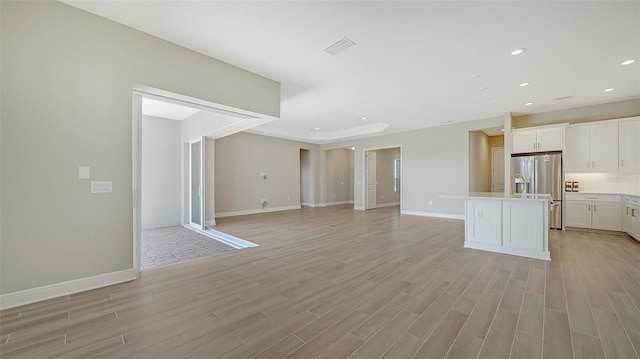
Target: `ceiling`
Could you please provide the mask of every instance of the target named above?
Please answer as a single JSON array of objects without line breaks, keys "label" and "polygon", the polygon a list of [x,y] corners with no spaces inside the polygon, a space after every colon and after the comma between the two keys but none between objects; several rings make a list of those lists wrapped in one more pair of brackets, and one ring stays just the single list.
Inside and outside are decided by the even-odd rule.
[{"label": "ceiling", "polygon": [[[499,116],[506,112],[529,114],[617,101],[640,97],[640,64],[620,65],[624,60],[640,58],[640,2],[564,1],[455,2],[419,1],[254,1],[99,1],[64,1],[64,2],[272,79],[281,83],[281,118],[254,128],[254,132],[318,143],[381,133],[389,133]],[[324,50],[345,36],[356,44],[334,56]],[[525,53],[512,57],[511,51],[526,47]]]}]

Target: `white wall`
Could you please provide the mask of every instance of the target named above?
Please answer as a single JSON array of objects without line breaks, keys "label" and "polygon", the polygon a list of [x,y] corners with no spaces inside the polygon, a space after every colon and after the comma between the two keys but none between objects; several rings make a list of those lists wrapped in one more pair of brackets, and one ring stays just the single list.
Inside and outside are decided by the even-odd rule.
[{"label": "white wall", "polygon": [[141,225],[143,230],[177,225],[181,223],[180,217],[181,213],[181,155],[180,122],[175,120],[146,116],[142,117],[142,175],[141,202],[142,210]]},{"label": "white wall", "polygon": [[616,193],[623,194],[640,195],[640,173],[565,173],[565,181],[579,181],[579,192],[605,193]]},{"label": "white wall", "polygon": [[[0,293],[7,293],[131,269],[133,265],[132,124],[132,88],[138,84],[270,116],[280,117],[280,85],[276,82],[130,28],[58,2],[2,2],[1,8],[2,140],[1,144],[2,170]],[[77,179],[80,165],[91,167],[91,180],[112,180],[113,194],[91,194],[89,181]]]}]

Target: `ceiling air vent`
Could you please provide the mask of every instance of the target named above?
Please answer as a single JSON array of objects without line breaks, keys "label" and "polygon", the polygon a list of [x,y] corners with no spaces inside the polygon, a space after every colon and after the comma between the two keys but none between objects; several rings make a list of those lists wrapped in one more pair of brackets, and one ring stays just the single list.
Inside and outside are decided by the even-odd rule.
[{"label": "ceiling air vent", "polygon": [[332,55],[335,55],[355,45],[355,43],[346,37],[343,37],[342,39],[330,46],[325,49],[325,51]]}]

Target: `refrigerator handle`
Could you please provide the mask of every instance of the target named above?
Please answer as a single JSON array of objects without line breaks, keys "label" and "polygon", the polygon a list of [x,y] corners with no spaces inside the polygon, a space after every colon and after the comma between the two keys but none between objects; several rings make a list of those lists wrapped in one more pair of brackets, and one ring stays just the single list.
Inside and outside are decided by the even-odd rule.
[{"label": "refrigerator handle", "polygon": [[531,184],[533,189],[532,192],[533,193],[537,194],[538,193],[537,182],[537,176],[538,162],[538,158],[536,157],[534,157],[534,167],[532,173],[532,180],[531,178],[532,183]]}]

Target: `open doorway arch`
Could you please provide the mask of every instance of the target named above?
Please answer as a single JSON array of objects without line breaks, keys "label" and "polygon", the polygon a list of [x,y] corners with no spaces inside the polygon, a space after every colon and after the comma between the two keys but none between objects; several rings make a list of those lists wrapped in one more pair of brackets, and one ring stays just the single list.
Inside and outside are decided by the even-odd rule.
[{"label": "open doorway arch", "polygon": [[[143,180],[142,168],[143,160],[143,126],[144,100],[149,99],[195,109],[195,113],[183,119],[179,127],[180,135],[176,151],[180,152],[181,163],[179,168],[180,178],[180,224],[187,225],[197,222],[200,231],[206,229],[207,225],[215,224],[214,191],[215,174],[212,155],[210,155],[209,166],[205,164],[205,151],[207,147],[212,151],[215,146],[205,146],[204,143],[212,143],[216,139],[249,129],[259,125],[276,119],[273,117],[242,110],[148,87],[138,86],[132,92],[132,124],[133,128],[132,149],[133,209],[133,267],[137,273],[141,267],[141,235],[143,228],[142,204]],[[197,174],[200,180],[197,192],[191,189],[193,160],[191,145],[199,141],[197,160],[200,164]],[[192,216],[193,193],[198,193],[202,200],[198,203],[198,220],[194,222]],[[251,243],[237,239],[240,247],[256,246]],[[234,237],[218,239],[231,245]]]}]

